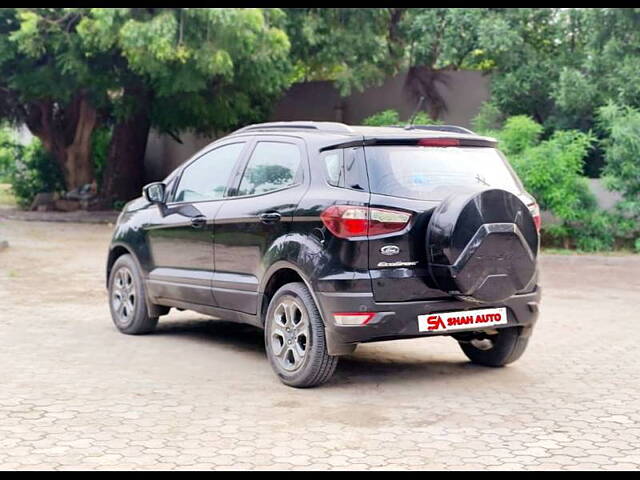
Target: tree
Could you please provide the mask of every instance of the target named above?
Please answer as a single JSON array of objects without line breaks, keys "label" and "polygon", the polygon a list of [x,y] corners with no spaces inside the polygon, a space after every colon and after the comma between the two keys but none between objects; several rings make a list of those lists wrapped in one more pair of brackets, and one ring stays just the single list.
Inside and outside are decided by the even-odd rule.
[{"label": "tree", "polygon": [[640,109],[609,103],[598,110],[598,121],[601,127],[608,133],[608,137],[603,141],[606,161],[603,173],[604,180],[610,189],[620,192],[623,198],[618,206],[622,215],[633,220],[636,235],[640,233]]},{"label": "tree", "polygon": [[69,8],[65,9],[4,9],[0,14],[0,71],[2,75],[0,95],[0,115],[17,122],[24,122],[55,156],[63,170],[68,189],[93,181],[91,165],[91,134],[100,122],[109,122],[114,125],[101,192],[107,198],[128,199],[139,194],[144,172],[143,162],[149,128],[154,127],[161,132],[176,136],[179,131],[189,129],[202,133],[231,129],[244,123],[263,119],[271,104],[290,82],[289,41],[281,27],[283,16],[279,9],[95,8]]},{"label": "tree", "polygon": [[640,106],[640,84],[630,80],[640,76],[640,9],[601,8],[597,9],[581,9],[573,12],[574,23],[579,26],[574,28],[579,48],[573,48],[574,62],[563,62],[558,79],[550,94],[556,103],[559,115],[563,118],[564,123],[576,128],[591,128],[596,122],[598,108],[605,105],[610,101],[636,107]]},{"label": "tree", "polygon": [[149,129],[153,127],[177,138],[178,132],[188,129],[207,134],[228,130],[249,122],[263,120],[277,97],[290,82],[291,72],[288,57],[289,43],[285,33],[279,26],[283,20],[282,13],[277,9],[266,11],[259,9],[174,9],[92,9],[79,25],[79,31],[94,56],[114,52],[118,55],[117,74],[121,87],[114,101],[116,122],[108,158],[104,195],[119,198],[130,197],[139,191],[143,172],[142,163]]},{"label": "tree", "polygon": [[24,123],[41,141],[45,149],[52,154],[64,175],[66,187],[72,189],[93,181],[93,172],[91,162],[91,133],[101,120],[101,110],[106,104],[105,93],[110,82],[105,70],[104,58],[85,59],[81,41],[74,32],[81,15],[79,9],[41,9],[0,9],[0,116],[16,124]]},{"label": "tree", "polygon": [[388,75],[396,72],[403,62],[404,55],[400,48],[404,42],[399,31],[401,20],[408,9],[401,8],[286,8],[286,30],[291,42],[291,55],[295,68],[295,81],[326,80],[334,81],[343,95],[349,94],[352,89],[359,90],[381,82]]},{"label": "tree", "polygon": [[438,8],[405,8],[331,9],[286,9],[288,18],[287,32],[292,42],[292,55],[296,70],[296,80],[334,80],[344,96],[354,88],[359,90],[380,83],[388,76],[403,71],[407,71],[407,85],[417,99],[423,96],[427,99],[426,106],[432,117],[436,118],[446,110],[446,106],[436,87],[437,82],[446,83],[445,71],[463,68],[483,68],[485,59],[478,47],[481,31],[487,27],[486,19],[492,15],[490,9]]}]

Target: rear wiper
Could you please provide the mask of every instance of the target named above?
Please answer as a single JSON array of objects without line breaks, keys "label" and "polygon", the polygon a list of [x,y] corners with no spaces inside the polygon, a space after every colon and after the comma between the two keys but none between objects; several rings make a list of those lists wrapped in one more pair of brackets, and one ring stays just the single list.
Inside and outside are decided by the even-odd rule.
[{"label": "rear wiper", "polygon": [[476,174],[475,178],[479,184],[480,183],[481,183],[487,186],[491,186],[486,182],[486,179],[478,174]]}]

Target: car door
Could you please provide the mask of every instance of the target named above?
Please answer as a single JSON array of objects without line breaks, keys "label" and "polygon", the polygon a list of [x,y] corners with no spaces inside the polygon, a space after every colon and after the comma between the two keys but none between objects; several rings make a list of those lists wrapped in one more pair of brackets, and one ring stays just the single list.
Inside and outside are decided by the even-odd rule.
[{"label": "car door", "polygon": [[294,212],[305,191],[305,186],[308,180],[308,165],[306,148],[303,141],[294,137],[278,136],[256,136],[249,153],[237,172],[233,190],[218,212],[215,222],[215,259],[216,267],[213,279],[213,290],[220,307],[256,315],[257,309],[259,280],[264,272],[263,257],[275,240],[289,232]]},{"label": "car door", "polygon": [[214,233],[214,219],[220,208],[238,162],[247,146],[247,141],[237,140],[215,146],[199,154],[183,168],[167,193],[168,202],[161,206],[145,227],[154,268],[149,272],[148,287],[152,297],[169,299],[192,304],[216,306],[217,302],[211,290],[214,267],[213,237]]}]

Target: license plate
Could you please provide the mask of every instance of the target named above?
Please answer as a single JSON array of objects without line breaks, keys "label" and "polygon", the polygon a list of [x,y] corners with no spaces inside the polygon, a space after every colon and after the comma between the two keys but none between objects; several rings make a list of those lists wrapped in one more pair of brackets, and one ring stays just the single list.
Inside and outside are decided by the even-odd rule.
[{"label": "license plate", "polygon": [[468,329],[483,329],[491,326],[507,324],[507,310],[504,306],[500,308],[496,308],[472,310],[453,312],[418,315],[418,327],[420,332],[437,332]]}]

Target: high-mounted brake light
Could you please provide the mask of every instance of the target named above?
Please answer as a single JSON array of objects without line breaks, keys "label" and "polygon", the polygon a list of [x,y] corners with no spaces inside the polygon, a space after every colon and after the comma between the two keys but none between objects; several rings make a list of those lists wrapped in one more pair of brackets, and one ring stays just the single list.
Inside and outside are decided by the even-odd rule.
[{"label": "high-mounted brake light", "polygon": [[533,218],[535,226],[537,231],[540,232],[541,228],[541,216],[540,209],[537,203],[535,201],[534,203],[528,206]]},{"label": "high-mounted brake light", "polygon": [[356,326],[361,326],[365,325],[371,321],[375,315],[375,312],[355,312],[353,313],[336,313],[332,316],[334,316],[335,323],[339,325]]},{"label": "high-mounted brake light", "polygon": [[418,145],[421,146],[444,147],[460,146],[460,140],[456,139],[446,138],[423,138],[418,141]]},{"label": "high-mounted brake light", "polygon": [[343,205],[335,205],[324,210],[320,216],[323,223],[331,233],[340,238],[345,238],[380,235],[399,231],[405,228],[411,218],[411,214],[404,212],[394,210]]}]

